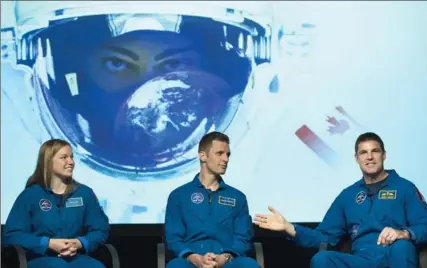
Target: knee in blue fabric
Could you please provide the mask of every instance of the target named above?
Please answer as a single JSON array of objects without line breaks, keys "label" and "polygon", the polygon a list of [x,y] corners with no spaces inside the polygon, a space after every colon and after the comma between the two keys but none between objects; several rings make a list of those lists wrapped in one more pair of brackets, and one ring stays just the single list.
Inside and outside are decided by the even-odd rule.
[{"label": "knee in blue fabric", "polygon": [[401,254],[405,253],[408,254],[412,255],[412,254],[416,253],[416,248],[414,244],[410,241],[406,240],[397,240],[391,245],[390,246],[392,252],[395,252]]},{"label": "knee in blue fabric", "polygon": [[225,267],[223,268],[260,268],[260,266],[253,258],[245,257],[238,257],[231,260],[232,261],[223,266]]},{"label": "knee in blue fabric", "polygon": [[324,267],[328,267],[332,266],[331,255],[334,253],[330,251],[322,251],[317,253],[312,257],[310,264],[310,266],[311,268]]},{"label": "knee in blue fabric", "polygon": [[105,266],[99,261],[86,255],[79,255],[74,259],[69,262],[69,268],[84,268],[82,267],[89,268],[105,268]]},{"label": "knee in blue fabric", "polygon": [[418,257],[415,245],[411,241],[405,240],[398,240],[388,247],[390,247],[388,254],[389,258],[389,263],[393,266],[405,268],[403,267],[418,267]]},{"label": "knee in blue fabric", "polygon": [[191,264],[188,260],[181,258],[175,258],[168,262],[166,266],[168,268],[191,268],[195,267],[195,266]]},{"label": "knee in blue fabric", "polygon": [[28,262],[28,268],[68,268],[68,263],[64,260],[60,258],[56,257],[41,257],[32,260]]}]

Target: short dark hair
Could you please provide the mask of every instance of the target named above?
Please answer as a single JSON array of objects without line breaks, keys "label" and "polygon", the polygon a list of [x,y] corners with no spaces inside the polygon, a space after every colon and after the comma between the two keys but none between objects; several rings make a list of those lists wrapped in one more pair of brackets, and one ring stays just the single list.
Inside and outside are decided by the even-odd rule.
[{"label": "short dark hair", "polygon": [[379,143],[381,148],[384,153],[385,151],[385,149],[384,144],[381,138],[375,133],[371,132],[367,132],[362,134],[357,138],[355,145],[355,153],[357,153],[359,144],[366,141],[375,141]]},{"label": "short dark hair", "polygon": [[200,141],[199,144],[198,152],[208,152],[212,145],[213,141],[217,141],[224,142],[228,144],[230,143],[229,138],[227,135],[220,132],[218,132],[214,131],[204,135]]}]

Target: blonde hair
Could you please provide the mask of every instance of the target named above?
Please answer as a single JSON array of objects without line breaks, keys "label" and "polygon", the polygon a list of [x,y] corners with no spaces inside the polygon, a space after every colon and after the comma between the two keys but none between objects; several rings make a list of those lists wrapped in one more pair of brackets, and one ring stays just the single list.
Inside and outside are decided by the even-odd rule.
[{"label": "blonde hair", "polygon": [[[28,180],[26,186],[26,188],[31,186],[37,184],[44,188],[49,188],[51,183],[52,177],[52,172],[53,158],[59,150],[66,146],[71,146],[67,141],[59,139],[51,139],[42,144],[39,150],[37,162],[35,170]],[[66,182],[67,186],[65,193],[69,193],[70,189],[71,190],[73,178],[69,178]]]}]

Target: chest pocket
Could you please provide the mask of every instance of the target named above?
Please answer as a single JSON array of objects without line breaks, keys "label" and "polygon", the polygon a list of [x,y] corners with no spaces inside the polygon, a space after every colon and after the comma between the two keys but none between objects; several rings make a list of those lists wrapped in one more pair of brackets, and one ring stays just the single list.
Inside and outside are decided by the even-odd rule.
[{"label": "chest pocket", "polygon": [[56,213],[57,207],[56,209],[56,204],[53,199],[47,198],[42,198],[37,203],[32,205],[31,212],[31,231],[34,232],[47,235],[53,235],[57,230],[60,223]]},{"label": "chest pocket", "polygon": [[210,220],[209,214],[209,210],[210,206],[209,201],[205,193],[200,192],[196,192],[189,196],[183,196],[180,202],[180,212],[182,216],[184,223],[189,229],[193,230],[197,230],[205,228]]},{"label": "chest pocket", "polygon": [[215,205],[215,212],[214,210],[215,221],[222,227],[228,230],[233,230],[235,220],[237,216],[237,211],[238,209],[237,198],[231,196],[231,197],[224,195],[218,195],[215,199],[216,204]]},{"label": "chest pocket", "polygon": [[360,191],[347,198],[344,203],[345,204],[345,217],[348,229],[354,225],[358,225],[362,223],[365,217],[369,217],[370,210],[372,205],[372,200],[368,196],[366,191]]},{"label": "chest pocket", "polygon": [[83,197],[69,197],[65,202],[64,206],[61,209],[62,218],[65,224],[75,228],[79,229],[83,227],[85,211],[86,207],[85,209],[84,201]]},{"label": "chest pocket", "polygon": [[389,190],[385,189],[379,191],[375,198],[375,213],[377,216],[379,221],[388,226],[395,227],[400,227],[405,224],[404,203],[404,197],[400,195],[396,190]]}]

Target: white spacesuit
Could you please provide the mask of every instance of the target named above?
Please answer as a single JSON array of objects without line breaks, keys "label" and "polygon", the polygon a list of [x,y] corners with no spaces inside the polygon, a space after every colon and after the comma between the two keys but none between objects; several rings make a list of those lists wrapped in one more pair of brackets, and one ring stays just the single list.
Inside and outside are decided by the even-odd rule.
[{"label": "white spacesuit", "polygon": [[[19,115],[27,132],[23,139],[34,147],[50,137],[67,139],[74,146],[77,160],[75,178],[94,188],[112,223],[123,222],[145,223],[162,222],[166,199],[171,190],[191,179],[198,170],[197,145],[200,138],[211,130],[223,131],[232,138],[231,148],[237,156],[246,137],[266,136],[262,130],[275,123],[274,117],[282,108],[281,99],[276,97],[280,91],[280,76],[275,65],[279,62],[280,39],[284,34],[283,27],[274,17],[275,5],[270,3],[252,2],[121,2],[47,1],[43,2],[16,2],[14,20],[11,27],[2,27],[2,44],[4,48],[2,69],[2,93],[16,110],[11,116]],[[253,165],[261,155],[233,160],[235,166]],[[31,167],[22,168],[29,174]]]}]

